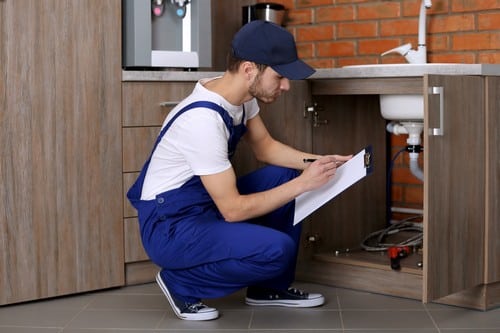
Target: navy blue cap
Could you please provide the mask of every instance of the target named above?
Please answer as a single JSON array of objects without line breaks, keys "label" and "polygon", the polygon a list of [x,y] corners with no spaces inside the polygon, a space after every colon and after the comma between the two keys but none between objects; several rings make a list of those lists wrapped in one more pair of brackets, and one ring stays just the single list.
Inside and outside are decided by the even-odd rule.
[{"label": "navy blue cap", "polygon": [[292,80],[298,80],[307,78],[315,72],[314,69],[299,59],[297,55],[296,45],[292,34],[282,27],[271,22],[260,20],[255,20],[244,25],[235,35],[231,44],[234,56],[238,58],[269,66],[282,76]]}]

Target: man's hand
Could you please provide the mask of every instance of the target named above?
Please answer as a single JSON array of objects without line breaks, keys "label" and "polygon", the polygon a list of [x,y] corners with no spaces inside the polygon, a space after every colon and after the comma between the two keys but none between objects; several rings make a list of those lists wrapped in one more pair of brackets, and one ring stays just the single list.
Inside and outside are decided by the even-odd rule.
[{"label": "man's hand", "polygon": [[352,158],[352,155],[342,156],[344,155],[328,155],[320,158],[313,162],[305,169],[300,177],[302,178],[305,184],[307,191],[313,190],[320,187],[328,182],[332,178],[335,176],[337,168],[343,164],[347,161]]}]

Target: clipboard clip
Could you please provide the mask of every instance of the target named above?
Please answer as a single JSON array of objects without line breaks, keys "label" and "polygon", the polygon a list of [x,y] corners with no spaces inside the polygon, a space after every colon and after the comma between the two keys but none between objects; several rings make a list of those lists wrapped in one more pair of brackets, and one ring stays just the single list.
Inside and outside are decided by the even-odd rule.
[{"label": "clipboard clip", "polygon": [[366,168],[371,167],[371,161],[372,157],[371,152],[365,152],[364,157],[364,167]]},{"label": "clipboard clip", "polygon": [[369,146],[365,148],[364,159],[364,166],[368,175],[369,174],[373,171],[373,151],[371,146]]}]

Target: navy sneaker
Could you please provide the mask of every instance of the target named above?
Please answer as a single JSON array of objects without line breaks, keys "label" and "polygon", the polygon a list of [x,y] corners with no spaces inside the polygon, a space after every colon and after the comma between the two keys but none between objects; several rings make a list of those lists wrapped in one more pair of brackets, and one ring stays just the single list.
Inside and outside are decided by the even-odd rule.
[{"label": "navy sneaker", "polygon": [[254,306],[274,306],[297,307],[314,307],[323,305],[325,300],[321,294],[315,293],[307,293],[301,290],[294,288],[290,288],[284,291],[253,287],[248,287],[245,301],[246,304]]},{"label": "navy sneaker", "polygon": [[196,303],[189,303],[181,301],[176,299],[171,295],[162,278],[159,271],[156,276],[156,280],[159,286],[169,302],[176,316],[181,319],[186,320],[198,321],[211,320],[218,318],[219,312],[215,308],[211,308],[207,306],[200,302]]}]

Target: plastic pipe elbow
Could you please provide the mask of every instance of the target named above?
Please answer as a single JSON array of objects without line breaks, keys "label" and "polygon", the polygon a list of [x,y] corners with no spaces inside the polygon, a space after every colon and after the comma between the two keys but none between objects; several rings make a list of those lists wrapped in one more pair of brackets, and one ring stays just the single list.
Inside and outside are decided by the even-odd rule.
[{"label": "plastic pipe elbow", "polygon": [[409,161],[410,169],[411,173],[417,178],[423,182],[424,180],[424,176],[423,172],[420,168],[418,164],[418,158],[419,154],[417,153],[410,153],[410,157]]}]

